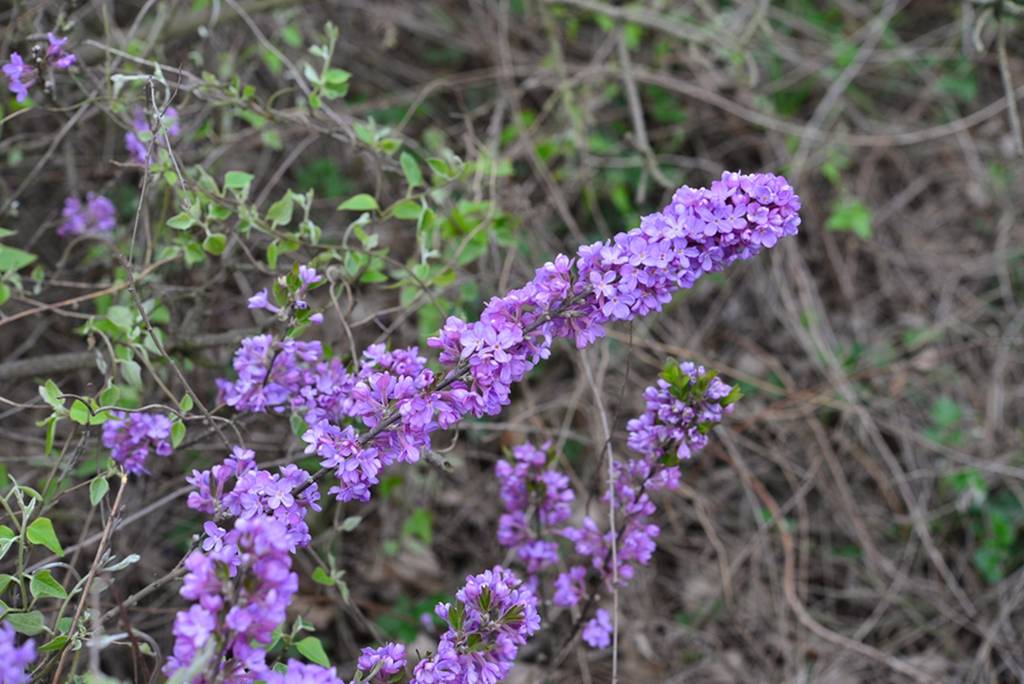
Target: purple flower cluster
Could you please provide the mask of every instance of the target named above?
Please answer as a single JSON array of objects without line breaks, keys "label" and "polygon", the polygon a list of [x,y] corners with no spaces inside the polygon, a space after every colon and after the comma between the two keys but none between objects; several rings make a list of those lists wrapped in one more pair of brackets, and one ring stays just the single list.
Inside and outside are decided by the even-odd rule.
[{"label": "purple flower cluster", "polygon": [[35,67],[26,63],[18,52],[11,52],[9,62],[3,65],[2,70],[8,81],[8,89],[15,94],[17,102],[24,102],[28,97],[28,91],[36,82],[37,76]]},{"label": "purple flower cluster", "polygon": [[655,385],[645,389],[644,395],[646,406],[644,414],[628,422],[628,444],[634,450],[654,460],[672,457],[683,460],[690,458],[693,452],[701,450],[707,444],[707,434],[711,426],[721,422],[723,415],[732,412],[732,403],[739,397],[739,390],[726,384],[714,372],[709,372],[702,366],[687,362],[669,361],[664,372]]},{"label": "purple flower cluster", "polygon": [[284,673],[270,671],[262,675],[265,684],[344,684],[343,680],[338,677],[334,669],[311,664],[307,664],[291,658],[287,664],[287,669]]},{"label": "purple flower cluster", "polygon": [[[706,446],[708,432],[730,411],[740,393],[703,368],[692,363],[669,361],[656,385],[645,389],[645,413],[628,422],[628,443],[640,456],[614,462],[614,487],[602,498],[610,504],[613,492],[620,523],[615,533],[603,531],[593,518],[585,515],[578,526],[556,527],[570,518],[574,496],[567,477],[558,471],[554,460],[546,455],[547,443],[539,449],[527,443],[514,448],[511,461],[499,461],[496,471],[506,512],[499,519],[498,542],[513,549],[528,573],[531,587],[541,582],[540,572],[559,561],[558,536],[571,541],[575,555],[568,568],[555,577],[552,604],[562,607],[578,606],[588,595],[588,571],[608,588],[616,581],[623,586],[633,578],[636,566],[649,564],[661,529],[650,521],[657,511],[649,493],[662,489],[677,489],[680,482],[679,462]],[[611,623],[608,613],[601,609],[584,625],[583,641],[596,648],[604,648],[610,643]],[[610,552],[614,541],[617,553]]]},{"label": "purple flower cluster", "polygon": [[286,526],[278,520],[265,516],[236,519],[232,530],[223,536],[218,547],[208,551],[194,550],[185,561],[186,574],[180,594],[194,604],[177,614],[173,630],[175,638],[173,653],[164,666],[164,673],[169,676],[192,663],[208,644],[213,644],[214,663],[204,671],[217,673],[215,681],[237,684],[246,684],[267,676],[266,647],[272,640],[274,629],[284,621],[287,607],[298,586],[298,577],[291,569],[290,545]]},{"label": "purple flower cluster", "polygon": [[603,649],[608,647],[611,643],[611,635],[613,627],[610,615],[605,609],[600,608],[595,611],[595,616],[585,624],[582,631],[582,639],[591,647],[597,649]]},{"label": "purple flower cluster", "polygon": [[[441,425],[450,426],[453,414],[442,392],[428,392],[436,378],[416,347],[389,351],[382,345],[373,345],[364,352],[356,374],[350,374],[340,367],[334,367],[329,384],[319,377],[315,392],[304,392],[309,428],[302,438],[307,442],[306,453],[317,453],[323,467],[333,470],[339,482],[330,492],[342,501],[367,501],[370,497],[370,487],[377,483],[379,470],[398,461],[412,463],[418,460],[423,449],[430,446],[429,434]],[[338,422],[343,419],[358,420],[373,438],[362,437],[352,425],[339,427]],[[397,428],[383,429],[395,417]]]},{"label": "purple flower cluster", "polygon": [[[25,62],[18,52],[11,52],[8,63],[3,65],[2,70],[8,81],[8,89],[15,94],[17,102],[24,102],[28,97],[28,91],[38,81],[38,72],[36,67],[31,64]],[[47,65],[54,70],[67,70],[77,62],[77,57],[65,50],[64,45],[68,42],[68,38],[60,38],[51,32],[47,34],[48,44],[45,53],[42,57],[37,57],[37,63]]]},{"label": "purple flower cluster", "polygon": [[51,32],[47,34],[48,44],[46,52],[46,61],[54,68],[60,70],[66,70],[77,63],[77,57],[73,54],[67,51],[64,47],[68,41],[68,37],[60,38]]},{"label": "purple flower cluster", "polygon": [[[159,129],[155,130],[151,128],[145,112],[142,108],[137,107],[133,113],[131,128],[125,135],[125,143],[128,150],[136,162],[142,165],[148,165],[150,161],[148,142],[142,140],[156,134]],[[167,107],[162,113],[162,122],[168,136],[173,137],[180,135],[179,116],[177,110],[173,107]]]},{"label": "purple flower cluster", "polygon": [[113,203],[106,197],[89,192],[84,203],[77,197],[66,197],[62,214],[65,221],[57,228],[57,234],[61,237],[112,231],[116,224],[116,210]]},{"label": "purple flower cluster", "polygon": [[[291,552],[308,545],[311,539],[305,518],[310,510],[319,511],[319,490],[307,472],[292,464],[281,467],[277,474],[256,467],[254,451],[237,446],[222,463],[203,471],[194,470],[186,480],[196,488],[188,497],[188,507],[209,514],[217,519],[227,515],[237,519],[270,518],[280,523],[287,549]],[[205,537],[202,543],[203,551],[220,552],[229,533],[212,520],[204,524]],[[229,481],[233,481],[231,488],[227,487]]]},{"label": "purple flower cluster", "polygon": [[[614,462],[614,504],[623,515],[617,538],[616,566],[612,567],[610,546],[613,540],[611,531],[602,534],[596,522],[588,515],[579,526],[562,529],[562,535],[574,543],[578,555],[591,558],[591,565],[606,584],[615,578],[623,585],[634,577],[635,565],[647,565],[654,551],[660,528],[650,521],[657,510],[648,493],[662,489],[675,490],[680,484],[679,461],[702,449],[707,444],[707,432],[729,412],[739,392],[720,380],[715,373],[693,363],[670,361],[657,384],[645,390],[646,409],[642,415],[628,422],[628,444],[641,456]],[[610,502],[611,491],[603,497]]]},{"label": "purple flower cluster", "polygon": [[513,448],[510,460],[502,460],[497,463],[496,473],[500,486],[501,497],[506,511],[499,519],[498,539],[501,544],[514,550],[530,576],[558,561],[558,546],[548,533],[551,528],[564,522],[571,516],[574,496],[567,476],[549,465],[550,444],[546,443],[539,448],[525,442]]},{"label": "purple flower cluster", "polygon": [[357,663],[358,670],[363,674],[361,681],[368,682],[389,682],[391,678],[405,670],[406,664],[406,650],[403,645],[395,643],[388,643],[376,648],[368,647],[362,649],[360,658]]},{"label": "purple flower cluster", "polygon": [[[660,309],[677,289],[690,287],[702,274],[720,270],[737,259],[750,257],[798,229],[800,201],[784,178],[768,174],[741,175],[727,172],[708,189],[680,188],[664,211],[644,218],[640,227],[605,241],[580,248],[575,259],[562,255],[538,269],[535,278],[525,286],[489,301],[478,322],[470,323],[451,316],[437,336],[427,340],[448,370],[435,378],[429,369],[417,367],[407,372],[359,370],[351,391],[351,417],[359,418],[370,430],[368,435],[338,425],[339,419],[307,420],[311,431],[304,438],[327,466],[352,479],[333,490],[342,500],[365,500],[380,468],[396,461],[413,462],[430,445],[430,433],[453,426],[465,415],[495,415],[510,401],[511,387],[548,355],[554,338],[570,337],[582,348],[604,335],[604,325],[616,320],[628,320]],[[335,405],[349,405],[336,391],[330,393]]]},{"label": "purple flower cluster", "polygon": [[18,647],[15,642],[16,634],[14,627],[8,623],[0,624],[0,684],[27,684],[30,679],[26,669],[36,658],[35,640],[27,639]]},{"label": "purple flower cluster", "polygon": [[316,365],[323,358],[323,348],[319,341],[276,340],[270,333],[244,338],[234,356],[233,366],[238,376],[234,382],[218,378],[217,383],[223,401],[240,412],[264,413],[268,410],[281,413],[292,406],[292,400],[297,397],[314,381],[311,371],[317,370]]},{"label": "purple flower cluster", "polygon": [[105,447],[111,450],[111,457],[129,473],[145,475],[148,471],[145,464],[151,452],[158,456],[167,457],[172,453],[171,435],[172,422],[166,415],[155,413],[110,411],[111,418],[103,424],[102,442]]},{"label": "purple flower cluster", "polygon": [[514,573],[499,565],[490,570],[467,578],[466,584],[456,595],[456,604],[439,603],[435,611],[450,627],[441,637],[436,653],[420,661],[414,669],[412,684],[493,684],[504,679],[511,670],[519,649],[541,626],[536,597]]}]

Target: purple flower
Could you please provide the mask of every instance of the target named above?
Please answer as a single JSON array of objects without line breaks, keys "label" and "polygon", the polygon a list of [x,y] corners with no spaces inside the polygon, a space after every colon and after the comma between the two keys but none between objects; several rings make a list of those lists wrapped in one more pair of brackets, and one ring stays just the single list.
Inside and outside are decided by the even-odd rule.
[{"label": "purple flower", "polygon": [[[501,489],[501,495],[506,511],[499,519],[498,542],[513,549],[531,576],[558,561],[558,545],[546,537],[551,527],[560,524],[570,517],[574,494],[570,488],[568,478],[548,463],[547,453],[551,443],[546,443],[539,449],[526,442],[513,448],[512,459],[499,461],[495,468]],[[528,510],[536,520],[526,518]]]},{"label": "purple flower", "polygon": [[68,37],[60,38],[51,32],[47,34],[48,44],[46,54],[46,58],[53,68],[61,70],[66,70],[77,62],[77,57],[64,49],[64,45],[68,42]]},{"label": "purple flower", "polygon": [[24,61],[18,52],[11,52],[8,63],[3,65],[2,70],[8,81],[8,89],[15,94],[17,102],[24,102],[28,96],[28,89],[34,85],[37,77],[35,68]]},{"label": "purple flower", "polygon": [[599,608],[595,613],[595,617],[588,621],[585,625],[582,631],[582,638],[591,647],[597,649],[603,649],[608,647],[611,643],[611,636],[613,628],[609,613],[604,609]]},{"label": "purple flower", "polygon": [[554,604],[558,606],[569,607],[577,605],[585,595],[585,589],[586,568],[582,566],[573,566],[566,572],[559,574],[555,582],[555,591],[553,597]]},{"label": "purple flower", "polygon": [[[148,141],[144,142],[142,138],[152,136],[160,132],[160,128],[152,129],[143,108],[136,108],[133,113],[131,130],[125,134],[125,144],[135,161],[142,165],[148,165],[150,161]],[[177,110],[173,107],[167,107],[162,116],[162,125],[168,137],[175,137],[180,135],[179,117]]]},{"label": "purple flower", "polygon": [[285,673],[276,672],[271,670],[262,675],[262,679],[267,684],[344,684],[343,680],[338,677],[334,669],[311,664],[306,664],[294,659],[289,659],[287,663],[287,669]]},{"label": "purple flower", "polygon": [[111,457],[129,473],[136,474],[149,474],[145,464],[151,453],[161,457],[168,457],[172,452],[171,438],[172,422],[166,415],[155,413],[110,411],[111,418],[103,424],[102,437],[103,446],[111,450]]},{"label": "purple flower", "polygon": [[[292,464],[281,467],[276,474],[256,467],[253,452],[236,446],[224,462],[206,471],[194,471],[186,480],[197,489],[189,495],[188,504],[193,509],[212,514],[223,514],[245,519],[268,518],[281,524],[285,541],[290,551],[307,546],[311,540],[306,518],[310,510],[319,511],[319,489],[308,473]],[[205,538],[202,543],[203,549],[208,551],[221,549],[225,542],[225,531],[213,522],[208,520],[204,525]],[[227,485],[233,480],[230,490]]]},{"label": "purple flower", "polygon": [[[169,676],[189,665],[209,641],[213,640],[218,658],[207,671],[216,672],[225,682],[250,682],[256,679],[265,679],[270,673],[266,663],[266,647],[272,640],[274,630],[285,620],[287,607],[298,587],[298,577],[291,569],[290,545],[286,526],[278,520],[265,516],[237,519],[231,531],[224,535],[220,548],[214,551],[193,551],[185,561],[186,574],[181,591],[183,597],[192,601],[193,605],[177,614],[173,630],[175,640],[173,650],[162,671]],[[308,681],[300,678],[282,681]],[[325,674],[317,669],[314,674]]]},{"label": "purple flower", "polygon": [[367,647],[363,648],[357,664],[358,669],[365,675],[370,675],[371,671],[375,673],[371,679],[363,679],[367,681],[387,682],[393,676],[403,671],[406,665],[406,651],[403,645],[395,643],[389,643],[377,648]]},{"label": "purple flower", "polygon": [[76,197],[66,197],[63,212],[64,221],[57,230],[57,234],[61,236],[75,236],[85,234],[108,232],[116,226],[116,210],[113,203],[106,197],[89,192],[84,203]]},{"label": "purple flower", "polygon": [[27,684],[30,680],[26,669],[36,658],[35,641],[27,638],[19,647],[15,644],[16,635],[15,629],[8,623],[0,624],[0,684]]},{"label": "purple flower", "polygon": [[414,670],[412,682],[416,684],[433,684],[450,682],[492,684],[503,680],[511,670],[519,649],[540,628],[540,618],[537,612],[537,600],[532,591],[512,572],[499,565],[490,570],[467,578],[465,586],[457,592],[455,604],[441,603],[436,606],[435,612],[450,628],[441,636],[436,654],[420,661]]}]

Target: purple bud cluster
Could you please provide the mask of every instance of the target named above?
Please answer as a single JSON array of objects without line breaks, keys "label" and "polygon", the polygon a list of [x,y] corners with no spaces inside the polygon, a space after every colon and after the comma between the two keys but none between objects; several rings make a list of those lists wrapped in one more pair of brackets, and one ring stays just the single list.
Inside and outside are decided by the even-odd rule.
[{"label": "purple bud cluster", "polygon": [[[302,311],[308,309],[308,303],[305,298],[306,294],[312,287],[321,283],[323,279],[314,268],[307,265],[301,265],[297,267],[296,276],[297,283],[294,290],[290,294],[288,305],[291,309]],[[271,302],[268,291],[265,287],[248,299],[248,309],[262,309],[274,314],[282,313],[282,308]],[[310,323],[318,324],[323,322],[322,314],[313,314],[309,319]],[[283,284],[287,285],[287,278],[282,277]]]},{"label": "purple bud cluster", "polygon": [[16,632],[13,626],[8,623],[0,624],[0,684],[28,684],[30,678],[26,670],[36,657],[35,641],[27,638],[20,646],[16,645]]},{"label": "purple bud cluster", "polygon": [[[231,454],[222,463],[203,471],[194,470],[186,479],[195,489],[188,497],[188,507],[208,514],[217,519],[227,516],[238,519],[252,519],[269,518],[279,523],[289,553],[308,545],[311,540],[306,518],[309,511],[319,511],[319,490],[307,472],[292,464],[281,467],[277,473],[257,468],[254,451],[235,446]],[[202,550],[210,552],[221,552],[229,533],[211,520],[204,524],[205,537],[202,542]]]},{"label": "purple bud cluster", "polygon": [[441,638],[436,653],[418,663],[413,672],[412,684],[493,684],[503,680],[511,670],[519,649],[540,627],[536,596],[514,573],[498,565],[490,570],[467,578],[465,586],[456,593],[456,604],[443,603],[436,606],[435,613],[450,626]]},{"label": "purple bud cluster", "polygon": [[286,673],[271,671],[261,675],[265,684],[344,684],[343,680],[338,677],[334,669],[312,664],[307,664],[294,659],[288,659]]},{"label": "purple bud cluster", "polygon": [[129,473],[136,474],[147,474],[146,462],[151,452],[165,458],[172,453],[171,435],[172,422],[166,415],[155,413],[110,411],[110,418],[103,424],[102,437],[102,444],[111,451],[111,457]]},{"label": "purple bud cluster", "polygon": [[574,496],[567,476],[556,469],[548,467],[550,444],[545,442],[539,449],[528,442],[512,448],[511,460],[498,461],[496,470],[501,496],[506,512],[500,516],[497,536],[500,543],[514,550],[528,572],[532,575],[557,562],[559,557],[557,543],[549,537],[551,528],[564,522],[571,516]]},{"label": "purple bud cluster", "polygon": [[70,196],[65,199],[62,213],[64,220],[57,230],[57,234],[62,237],[107,232],[113,229],[116,224],[116,210],[114,204],[106,197],[89,192],[84,203],[77,197]]},{"label": "purple bud cluster", "polygon": [[[148,142],[144,142],[143,138],[156,134],[158,131],[151,128],[145,112],[142,108],[138,107],[133,110],[131,128],[125,135],[125,144],[133,159],[140,165],[148,165],[150,161]],[[162,114],[162,122],[169,137],[175,137],[180,135],[179,116],[177,110],[173,107],[167,107]]]},{"label": "purple bud cluster", "polygon": [[[212,644],[212,670],[217,674],[213,681],[235,684],[246,684],[267,676],[266,649],[272,639],[274,629],[284,621],[291,598],[298,588],[298,577],[291,569],[290,541],[285,524],[270,516],[236,519],[232,530],[223,535],[217,548],[206,551],[194,550],[185,561],[186,574],[180,594],[194,604],[177,614],[173,630],[175,641],[172,655],[164,666],[164,673],[169,676],[189,665]],[[205,678],[191,680],[205,684]]]},{"label": "purple bud cluster", "polygon": [[[37,81],[39,76],[37,67],[24,61],[20,53],[12,51],[8,62],[2,66],[2,70],[7,79],[10,92],[14,93],[18,102],[24,102],[28,97],[28,91]],[[44,55],[38,58],[37,64],[49,66],[53,70],[67,70],[77,62],[77,57],[63,48],[68,41],[68,37],[60,38],[51,32],[47,34],[48,44]]]}]

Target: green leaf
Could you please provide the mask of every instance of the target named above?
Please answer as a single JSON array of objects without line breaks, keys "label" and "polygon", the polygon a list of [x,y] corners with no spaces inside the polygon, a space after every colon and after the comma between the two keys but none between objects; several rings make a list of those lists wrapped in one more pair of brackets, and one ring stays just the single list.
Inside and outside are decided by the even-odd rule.
[{"label": "green leaf", "polygon": [[330,667],[330,662],[322,645],[319,639],[313,636],[307,636],[294,644],[299,653],[312,662],[325,667]]},{"label": "green leaf", "polygon": [[52,575],[49,570],[40,570],[33,575],[30,584],[30,592],[36,598],[48,598],[65,599],[68,595],[63,587]]},{"label": "green leaf", "polygon": [[941,396],[934,401],[931,410],[931,418],[933,423],[940,428],[950,428],[955,427],[962,417],[962,411],[956,402],[948,396]]},{"label": "green leaf", "polygon": [[28,527],[26,533],[28,540],[34,544],[44,546],[53,553],[57,555],[63,555],[63,550],[55,532],[53,525],[50,519],[46,517],[40,517],[33,521]]},{"label": "green leaf", "polygon": [[18,632],[27,636],[33,636],[45,631],[45,622],[43,614],[39,611],[30,611],[32,612],[21,613],[7,612],[3,617],[4,621],[10,624]]},{"label": "green leaf", "polygon": [[843,199],[834,206],[832,212],[826,222],[826,228],[831,231],[850,232],[865,240],[869,239],[873,236],[871,212],[863,203],[856,199]]},{"label": "green leaf", "polygon": [[79,399],[75,399],[70,410],[70,416],[72,420],[82,425],[88,425],[90,421],[91,413],[89,406],[86,403]]},{"label": "green leaf", "polygon": [[130,331],[135,323],[135,315],[133,311],[126,306],[116,305],[110,307],[106,314],[107,319],[123,331]]},{"label": "green leaf", "polygon": [[61,396],[62,392],[53,380],[48,379],[45,384],[39,387],[39,393],[43,400],[53,408],[58,411],[63,411],[64,407],[64,402]]},{"label": "green leaf", "polygon": [[423,175],[418,163],[413,155],[406,151],[403,151],[400,156],[400,163],[407,182],[410,188],[414,188],[423,184]]},{"label": "green leaf", "polygon": [[89,498],[92,506],[96,506],[102,500],[109,490],[109,482],[105,477],[99,476],[91,481],[89,488]]},{"label": "green leaf", "polygon": [[14,580],[14,576],[9,574],[0,574],[0,595],[2,595],[7,588]]},{"label": "green leaf", "polygon": [[253,175],[242,171],[230,171],[225,174],[224,183],[225,188],[233,191],[242,196],[247,196],[253,179]]},{"label": "green leaf", "polygon": [[195,219],[187,213],[183,213],[177,214],[166,221],[167,225],[171,228],[177,230],[187,230],[195,224]]},{"label": "green leaf", "polygon": [[0,559],[2,559],[17,539],[17,534],[9,527],[5,525],[0,525]]},{"label": "green leaf", "polygon": [[348,516],[342,523],[340,527],[342,532],[349,532],[356,529],[362,521],[362,516]]},{"label": "green leaf", "polygon": [[280,199],[272,204],[267,211],[266,218],[272,225],[279,226],[287,225],[291,222],[293,213],[294,201],[290,192],[286,192]]},{"label": "green leaf", "polygon": [[122,377],[132,386],[136,388],[141,388],[142,383],[141,378],[141,366],[136,362],[132,360],[119,360]]},{"label": "green leaf", "polygon": [[172,446],[176,449],[182,442],[186,434],[186,427],[184,423],[177,419],[172,425],[171,436]]},{"label": "green leaf", "polygon": [[185,394],[179,401],[179,409],[184,413],[190,412],[194,405],[191,395]]},{"label": "green leaf", "polygon": [[[44,653],[57,651],[63,648],[69,641],[69,637],[65,635],[58,635],[38,648],[39,653]],[[104,680],[100,680],[100,682],[90,682],[90,684],[104,684]],[[117,681],[115,680],[106,680],[109,681]]]},{"label": "green leaf", "polygon": [[226,246],[227,239],[225,235],[220,233],[210,233],[203,241],[202,246],[205,251],[215,256],[222,254]]},{"label": "green leaf", "polygon": [[370,211],[380,209],[377,200],[372,196],[365,193],[360,193],[349,198],[336,207],[339,210],[364,211]]},{"label": "green leaf", "polygon": [[334,581],[327,572],[323,568],[318,566],[314,570],[312,574],[312,579],[319,584],[326,586],[334,586]]},{"label": "green leaf", "polygon": [[389,210],[397,218],[401,220],[417,220],[423,210],[421,204],[413,200],[401,200],[391,206]]},{"label": "green leaf", "polygon": [[431,512],[424,508],[416,508],[405,521],[403,525],[402,532],[404,536],[413,536],[417,537],[426,544],[430,544],[432,540],[432,521],[433,517]]},{"label": "green leaf", "polygon": [[0,244],[0,273],[18,270],[36,261],[37,257],[33,254],[20,249]]},{"label": "green leaf", "polygon": [[0,283],[0,307],[4,304],[9,300],[11,292],[10,287],[5,283]]}]

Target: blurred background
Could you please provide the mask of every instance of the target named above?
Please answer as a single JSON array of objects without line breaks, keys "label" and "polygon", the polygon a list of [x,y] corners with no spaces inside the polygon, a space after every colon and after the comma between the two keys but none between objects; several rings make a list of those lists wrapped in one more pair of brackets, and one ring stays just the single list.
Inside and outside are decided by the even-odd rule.
[{"label": "blurred background", "polygon": [[[237,339],[265,323],[242,303],[271,279],[270,251],[285,264],[317,251],[229,226],[219,256],[200,236],[166,230],[177,201],[174,179],[145,187],[121,145],[132,99],[147,103],[138,75],[162,74],[182,128],[172,147],[177,163],[221,177],[230,168],[253,173],[253,201],[264,208],[288,189],[315,192],[309,213],[327,243],[350,233],[353,216],[334,208],[356,192],[394,203],[414,181],[389,145],[440,161],[419,170],[445,185],[430,201],[437,227],[430,235],[398,217],[364,226],[384,256],[354,268],[337,256],[346,295],[325,305],[329,319],[318,335],[340,353],[383,339],[420,345],[451,312],[472,316],[486,298],[518,285],[555,254],[637,225],[640,216],[663,208],[678,185],[703,186],[726,170],[783,172],[804,200],[801,234],[680,294],[662,313],[617,329],[590,354],[620,437],[667,356],[700,361],[742,386],[745,396],[700,457],[685,465],[683,494],[663,498],[658,554],[621,597],[620,668],[622,682],[1024,682],[1024,449],[1021,430],[1024,269],[1021,97],[1024,93],[1024,6],[1015,2],[747,0],[449,0],[198,0],[0,3],[2,54],[64,21],[82,67],[26,112],[8,102],[0,138],[1,223],[17,233],[4,241],[35,254],[43,270],[24,277],[0,315],[0,397],[31,403],[45,378],[84,395],[104,387],[106,351],[82,326],[128,295],[121,289],[75,301],[117,282],[118,266],[103,246],[56,239],[62,196],[99,189],[114,200],[139,267],[154,266],[143,295],[157,300],[165,339],[195,388],[212,403]],[[577,350],[561,344],[497,420],[471,423],[428,463],[391,471],[373,504],[327,508],[317,532],[344,575],[347,593],[304,581],[293,611],[315,625],[333,661],[351,666],[359,647],[383,636],[418,644],[429,633],[421,617],[472,573],[502,560],[494,539],[498,510],[493,464],[504,448],[528,439],[555,442],[582,483],[599,483],[601,428]],[[183,473],[219,460],[223,446],[201,438],[130,485],[113,550],[143,558],[105,593],[106,608],[164,576],[176,563],[200,519],[185,507]],[[57,432],[67,458],[43,457],[45,436],[32,410],[0,408],[0,451],[6,467],[31,481],[60,470],[71,484],[87,477],[100,452],[96,434]],[[512,681],[609,681],[609,654],[583,650],[554,667],[543,642],[528,650]],[[324,45],[327,21],[340,28],[331,63],[351,75],[326,84],[323,108],[310,115],[297,94],[311,45]],[[285,419],[234,420],[263,461],[300,458],[302,446]],[[167,647],[173,614],[183,603],[171,583],[152,592],[132,613],[133,624]],[[64,538],[86,540],[99,529],[79,487],[52,512]],[[109,673],[131,680],[142,667],[124,652],[105,661]],[[182,393],[167,364],[156,358],[137,395],[154,394],[150,371]],[[192,257],[164,266],[167,244]],[[321,559],[302,555],[298,564],[308,575]],[[339,533],[342,521],[357,514],[362,524]]]}]

